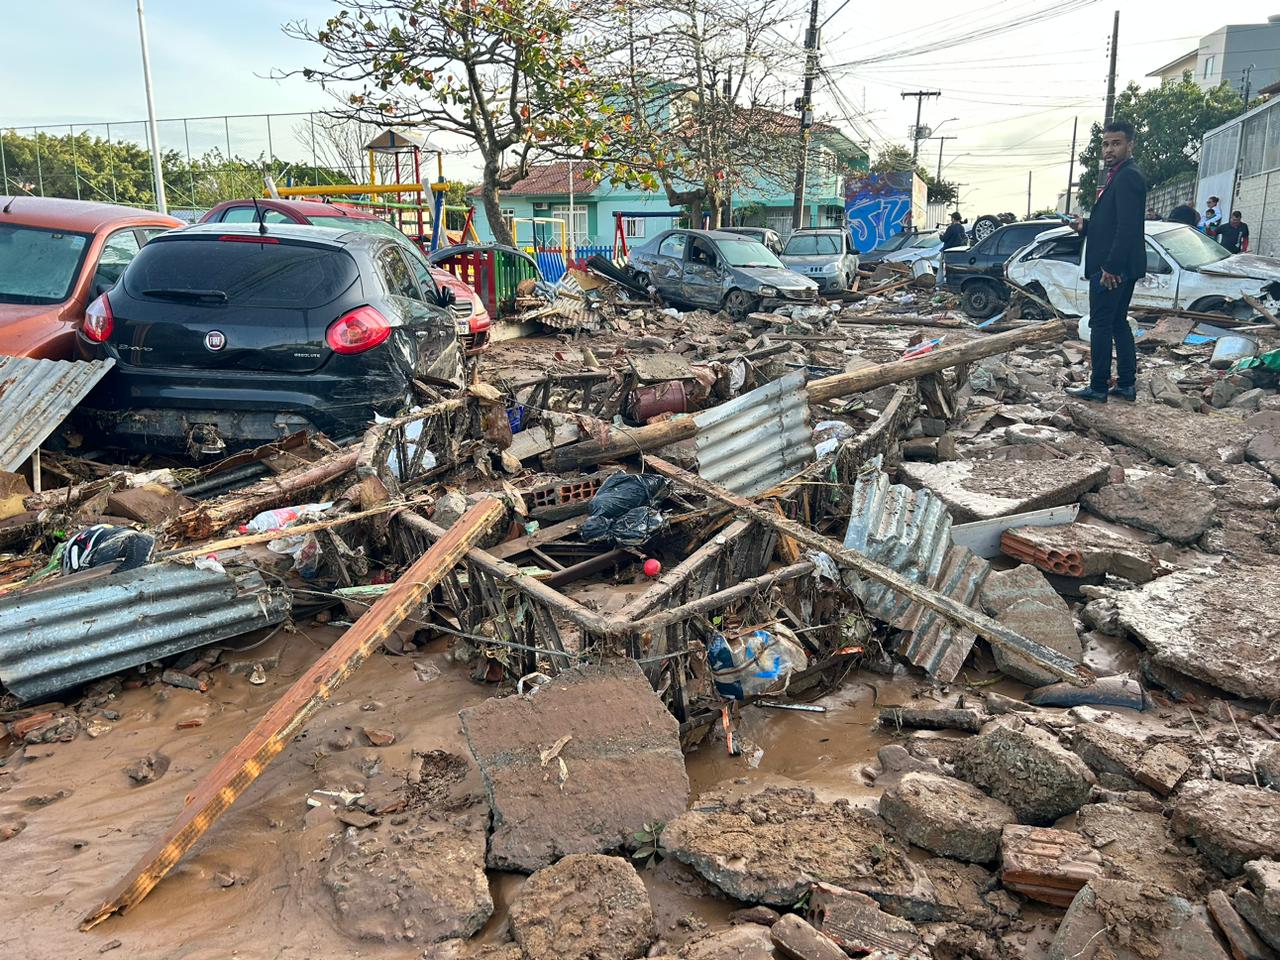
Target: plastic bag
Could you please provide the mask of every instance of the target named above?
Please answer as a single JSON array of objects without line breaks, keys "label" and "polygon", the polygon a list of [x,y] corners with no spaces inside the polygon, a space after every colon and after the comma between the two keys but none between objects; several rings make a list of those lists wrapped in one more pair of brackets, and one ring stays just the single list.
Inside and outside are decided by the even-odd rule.
[{"label": "plastic bag", "polygon": [[730,640],[717,632],[708,645],[708,661],[712,669],[716,691],[721,697],[737,700],[780,691],[785,688],[792,673],[804,669],[808,664],[808,658],[793,632],[782,624],[773,624],[770,630],[758,630]]},{"label": "plastic bag", "polygon": [[240,533],[261,533],[285,528],[297,522],[305,514],[321,514],[334,505],[331,502],[306,504],[272,509],[260,513],[238,528]]},{"label": "plastic bag", "polygon": [[584,543],[607,542],[617,545],[640,546],[666,525],[666,517],[654,508],[663,501],[670,492],[670,482],[664,477],[646,474],[634,475],[618,473],[611,476],[603,483],[588,505],[588,517],[578,532]]},{"label": "plastic bag", "polygon": [[61,565],[62,572],[66,574],[120,561],[119,571],[132,570],[145,564],[150,560],[155,544],[154,537],[131,528],[104,524],[97,524],[81,530],[67,541],[62,552]]},{"label": "plastic bag", "polygon": [[269,541],[267,545],[268,550],[276,554],[292,556],[295,570],[305,579],[314,579],[318,575],[321,558],[321,551],[318,540],[313,533],[285,537]]}]

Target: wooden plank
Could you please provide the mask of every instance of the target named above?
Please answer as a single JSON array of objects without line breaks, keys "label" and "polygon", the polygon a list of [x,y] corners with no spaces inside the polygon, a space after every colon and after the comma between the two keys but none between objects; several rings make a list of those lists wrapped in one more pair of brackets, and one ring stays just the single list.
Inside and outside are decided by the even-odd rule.
[{"label": "wooden plank", "polygon": [[277,701],[234,750],[225,756],[199,783],[188,798],[183,810],[165,834],[149,849],[100,906],[85,916],[80,929],[89,930],[115,913],[127,911],[141,901],[304,727],[307,721],[421,603],[428,594],[505,513],[501,502],[487,497],[476,504],[420,558]]},{"label": "wooden plank", "polygon": [[542,528],[529,535],[506,541],[486,550],[491,557],[505,560],[577,532],[587,517],[582,514],[557,524]]}]

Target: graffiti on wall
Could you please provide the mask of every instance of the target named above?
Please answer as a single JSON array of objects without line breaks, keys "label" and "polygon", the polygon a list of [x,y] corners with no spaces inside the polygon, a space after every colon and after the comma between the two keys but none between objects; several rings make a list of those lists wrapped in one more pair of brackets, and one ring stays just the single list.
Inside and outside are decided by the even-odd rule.
[{"label": "graffiti on wall", "polygon": [[911,227],[913,199],[912,195],[913,177],[910,172],[883,174],[870,173],[846,179],[846,220],[854,244],[860,253],[868,252],[889,238]]}]

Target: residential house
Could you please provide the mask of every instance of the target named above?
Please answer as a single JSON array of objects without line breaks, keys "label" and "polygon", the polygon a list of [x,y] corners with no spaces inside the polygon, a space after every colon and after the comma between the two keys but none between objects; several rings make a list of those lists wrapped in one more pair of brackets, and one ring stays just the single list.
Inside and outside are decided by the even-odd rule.
[{"label": "residential house", "polygon": [[1162,80],[1178,79],[1189,69],[1201,89],[1211,89],[1225,82],[1242,95],[1247,81],[1252,96],[1262,89],[1280,81],[1280,14],[1269,17],[1267,23],[1226,25],[1201,38],[1197,48],[1184,54],[1147,75]]},{"label": "residential house", "polygon": [[[591,178],[592,164],[586,161],[559,161],[533,165],[528,176],[500,194],[501,207],[520,247],[537,240],[557,246],[562,227],[545,220],[560,220],[566,237],[571,229],[574,246],[613,246],[620,213],[627,244],[641,243],[673,225],[685,224],[684,210],[673,210],[664,191],[611,185]],[[869,159],[865,150],[833,125],[818,123],[813,126],[806,188],[805,225],[840,225],[844,223],[845,174],[866,171]],[[784,236],[791,232],[794,184],[775,182],[763,174],[752,188],[732,196],[732,217],[734,225],[770,226]],[[797,117],[756,109],[749,112],[753,122],[767,122],[799,132]],[[484,210],[476,204],[475,226],[482,239],[493,239]]]}]

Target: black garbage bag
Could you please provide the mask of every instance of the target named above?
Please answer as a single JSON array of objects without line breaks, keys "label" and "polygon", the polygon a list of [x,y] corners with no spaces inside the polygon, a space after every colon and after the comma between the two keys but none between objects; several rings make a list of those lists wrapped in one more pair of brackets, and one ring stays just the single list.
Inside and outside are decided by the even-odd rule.
[{"label": "black garbage bag", "polygon": [[61,561],[62,573],[67,574],[115,562],[122,561],[119,571],[131,570],[143,565],[150,560],[156,540],[148,534],[126,527],[103,524],[97,524],[81,530],[68,540],[64,547]]},{"label": "black garbage bag", "polygon": [[658,475],[641,474],[635,475],[618,473],[608,478],[593,497],[588,506],[588,518],[579,530],[582,539],[588,543],[607,542],[615,545],[640,546],[666,526],[666,517],[655,508],[668,496],[671,488],[670,481]]}]

